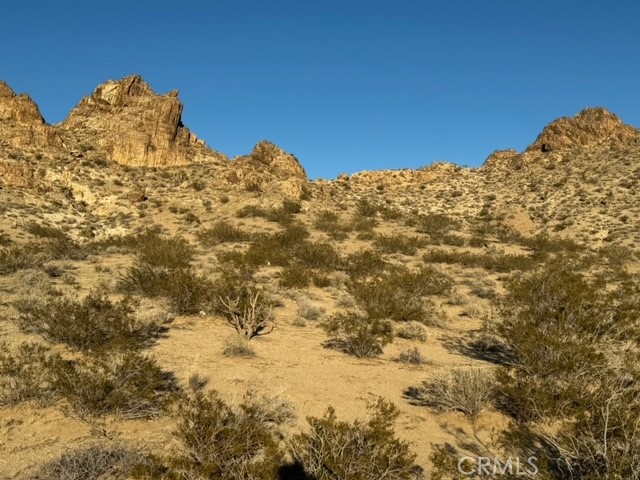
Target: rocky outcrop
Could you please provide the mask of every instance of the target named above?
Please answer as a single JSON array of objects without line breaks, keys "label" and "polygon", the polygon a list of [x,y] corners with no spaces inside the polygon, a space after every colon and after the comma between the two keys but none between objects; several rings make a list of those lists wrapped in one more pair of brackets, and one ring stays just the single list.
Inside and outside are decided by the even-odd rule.
[{"label": "rocky outcrop", "polygon": [[48,146],[61,147],[62,141],[55,128],[46,124],[37,104],[26,94],[17,95],[6,82],[0,81],[0,139],[15,148],[26,147],[44,147]]},{"label": "rocky outcrop", "polygon": [[254,148],[250,155],[236,158],[231,163],[232,169],[228,179],[233,183],[241,183],[246,189],[255,189],[263,191],[277,191],[287,197],[299,199],[303,197],[308,187],[308,176],[296,157],[286,152],[271,142],[261,141]]},{"label": "rocky outcrop", "polygon": [[527,152],[535,151],[544,153],[580,147],[591,147],[605,143],[618,144],[640,144],[640,130],[628,125],[624,124],[618,116],[602,108],[586,108],[574,117],[564,117],[554,121],[545,127],[532,145],[528,147]]},{"label": "rocky outcrop", "polygon": [[173,91],[165,95],[158,95],[152,89],[140,76],[130,76],[118,81],[109,81],[97,87],[91,96],[83,98],[61,125],[67,132],[71,132],[81,141],[92,145],[107,157],[123,165],[138,166],[179,166],[201,161],[221,160],[226,157],[209,148],[182,124],[183,105],[178,98],[178,91]]}]

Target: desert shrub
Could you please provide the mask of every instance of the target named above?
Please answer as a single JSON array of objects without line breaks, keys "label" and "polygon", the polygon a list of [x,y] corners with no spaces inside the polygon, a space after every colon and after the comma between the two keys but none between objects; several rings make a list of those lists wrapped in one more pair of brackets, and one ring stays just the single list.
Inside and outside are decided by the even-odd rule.
[{"label": "desert shrub", "polygon": [[326,312],[326,308],[321,305],[315,304],[307,300],[299,301],[298,308],[298,315],[305,320],[316,321],[323,317]]},{"label": "desert shrub", "polygon": [[66,235],[62,238],[54,238],[44,242],[37,247],[49,258],[55,260],[82,260],[86,259],[89,253],[87,249]]},{"label": "desert shrub", "polygon": [[396,438],[393,428],[399,413],[398,409],[390,402],[381,399],[369,406],[369,414],[366,420],[356,420],[352,423],[339,420],[334,409],[330,407],[322,418],[310,417],[307,420],[310,426],[309,432],[295,435],[291,443],[292,456],[304,469],[307,475],[318,480],[331,480],[335,479],[348,480],[374,479],[381,480],[406,480],[423,478],[421,468],[414,463],[416,455],[410,451],[409,444]]},{"label": "desert shrub", "polygon": [[148,345],[150,341],[160,333],[162,325],[141,323],[134,317],[134,309],[130,299],[125,299],[117,303],[112,302],[103,291],[94,290],[81,300],[64,297],[43,299],[31,297],[26,297],[17,301],[15,306],[19,313],[17,318],[18,324],[23,331],[38,333],[48,340],[63,343],[77,350],[89,351],[116,347],[123,348],[141,348]]},{"label": "desert shrub", "polygon": [[427,362],[424,357],[418,348],[414,347],[415,348],[408,349],[400,353],[396,359],[398,362],[413,365],[421,365]]},{"label": "desert shrub", "polygon": [[138,261],[131,266],[118,282],[120,290],[128,294],[138,294],[153,298],[161,297],[168,300],[174,312],[181,314],[194,314],[208,307],[213,293],[212,288],[212,282],[205,276],[198,274],[191,268],[157,268],[145,263]]},{"label": "desert shrub", "polygon": [[429,213],[431,214],[422,215],[418,216],[416,227],[418,232],[427,234],[434,240],[438,241],[452,230],[460,228],[460,222],[457,220],[445,214]]},{"label": "desert shrub", "polygon": [[109,414],[116,414],[126,418],[147,418],[156,416],[161,413],[177,390],[175,381],[171,375],[161,369],[153,358],[134,351],[114,351],[99,355],[92,355],[72,361],[61,361],[53,367],[54,383],[55,388],[67,401],[76,413],[82,416],[101,416]]},{"label": "desert shrub", "polygon": [[289,199],[284,199],[281,208],[286,212],[290,214],[297,214],[301,212],[302,210],[302,206],[300,202],[295,200]]},{"label": "desert shrub", "polygon": [[354,356],[364,358],[377,356],[383,353],[384,346],[393,341],[393,328],[390,322],[383,319],[366,317],[354,312],[348,312],[335,315],[326,320],[322,325],[329,338],[327,345]]},{"label": "desert shrub", "polygon": [[243,335],[233,334],[225,340],[222,351],[223,355],[233,357],[250,357],[255,356],[255,351],[250,343],[248,338]]},{"label": "desert shrub", "polygon": [[204,383],[200,383],[194,390],[179,403],[178,426],[174,434],[183,448],[179,452],[168,458],[155,460],[159,464],[137,474],[145,478],[157,478],[160,471],[169,479],[202,478],[238,480],[271,480],[278,477],[278,470],[283,462],[284,452],[279,443],[280,427],[292,420],[291,409],[282,402],[253,394],[249,392],[239,406],[226,404],[214,390],[208,393],[203,392]]},{"label": "desert shrub", "polygon": [[5,275],[13,273],[17,271],[36,267],[42,264],[43,259],[42,255],[39,254],[34,246],[26,245],[28,246],[12,246],[5,248],[0,248],[0,275]]},{"label": "desert shrub", "polygon": [[529,255],[505,254],[489,253],[491,254],[477,254],[469,252],[452,251],[431,249],[423,256],[423,260],[427,263],[436,263],[457,264],[469,267],[476,267],[498,272],[509,272],[515,270],[528,270],[534,267],[539,263],[538,259]]},{"label": "desert shrub", "polygon": [[366,217],[354,216],[349,224],[348,228],[355,231],[360,232],[360,234],[367,233],[373,235],[373,230],[377,223],[376,219],[373,217]]},{"label": "desert shrub", "polygon": [[315,242],[305,241],[294,247],[290,252],[298,263],[309,268],[314,268],[326,270],[333,270],[339,265],[340,259],[338,254],[335,250],[332,245],[322,242]]},{"label": "desert shrub", "polygon": [[279,283],[282,287],[289,288],[306,288],[311,284],[312,278],[311,272],[308,268],[298,264],[292,264],[294,265],[284,266],[279,275]]},{"label": "desert shrub", "polygon": [[342,269],[346,271],[351,277],[365,277],[380,275],[389,265],[383,258],[379,252],[371,250],[359,250],[361,251],[348,255],[342,262]]},{"label": "desert shrub", "polygon": [[261,207],[257,205],[250,204],[245,206],[241,208],[236,212],[236,216],[239,218],[256,217],[266,217],[268,214],[267,210],[266,210]]},{"label": "desert shrub", "polygon": [[67,234],[60,228],[32,222],[27,225],[25,229],[30,234],[39,238],[56,239],[67,239]]},{"label": "desert shrub", "polygon": [[242,230],[225,221],[218,221],[211,227],[197,233],[198,238],[203,245],[208,246],[229,242],[242,242],[247,241],[250,237],[250,235]]},{"label": "desert shrub", "polygon": [[538,420],[545,417],[557,418],[566,417],[585,407],[585,376],[587,372],[606,368],[607,359],[597,344],[605,341],[607,337],[624,335],[634,322],[616,310],[616,301],[609,302],[600,285],[591,283],[585,276],[575,271],[566,263],[555,261],[528,275],[513,277],[507,284],[507,294],[498,301],[498,311],[502,320],[497,326],[497,331],[510,354],[512,367],[500,371],[499,376],[502,391],[506,397],[505,404],[512,415],[521,420]]},{"label": "desert shrub", "polygon": [[136,245],[137,257],[140,262],[156,267],[164,267],[174,269],[189,267],[194,255],[193,249],[185,239],[177,237],[163,237],[152,231],[137,236],[136,241]]},{"label": "desert shrub", "polygon": [[59,457],[40,468],[33,478],[39,480],[123,480],[130,477],[136,468],[147,463],[146,456],[137,450],[122,444],[109,443],[105,444],[97,444],[66,452]]},{"label": "desert shrub", "polygon": [[421,239],[415,236],[409,236],[400,234],[388,235],[380,234],[375,238],[374,245],[381,251],[388,254],[397,253],[401,253],[405,255],[414,256],[417,252],[418,248],[422,248],[424,244]]},{"label": "desert shrub", "polygon": [[273,302],[253,284],[236,279],[227,277],[220,280],[217,284],[218,299],[216,305],[217,310],[237,332],[248,339],[269,333],[273,330],[274,326],[271,320],[272,318]]},{"label": "desert shrub", "polygon": [[331,210],[322,210],[316,214],[313,224],[318,229],[327,232],[334,230],[339,224],[339,215]]},{"label": "desert shrub", "polygon": [[491,406],[495,391],[495,382],[492,374],[484,369],[473,367],[456,367],[450,370],[439,373],[424,381],[419,388],[410,388],[406,394],[416,403],[445,411],[459,411],[470,417],[474,418],[483,410]]},{"label": "desert shrub", "polygon": [[12,405],[20,402],[33,400],[42,405],[49,403],[56,397],[49,372],[50,366],[56,361],[56,357],[48,348],[43,345],[35,343],[23,342],[13,354],[6,343],[0,343],[0,405]]},{"label": "desert shrub", "polygon": [[4,232],[0,232],[0,245],[1,247],[5,247],[9,246],[13,244],[13,240],[12,240],[10,235]]},{"label": "desert shrub", "polygon": [[379,207],[367,199],[362,197],[357,203],[356,208],[356,212],[357,216],[362,217],[368,218],[375,217],[379,209]]},{"label": "desert shrub", "polygon": [[567,253],[577,253],[582,251],[586,248],[570,238],[552,237],[544,232],[532,237],[517,237],[517,242],[532,249],[534,253],[539,256],[543,256],[547,254],[552,254],[560,252]]},{"label": "desert shrub", "polygon": [[427,330],[424,324],[420,322],[416,321],[409,321],[399,325],[399,326],[396,330],[396,335],[401,338],[412,340],[417,340],[423,342],[427,340]]},{"label": "desert shrub", "polygon": [[405,268],[395,267],[382,275],[371,279],[353,279],[347,285],[349,291],[371,318],[385,318],[397,321],[427,321],[429,316],[426,306],[425,297],[429,295],[440,295],[450,291],[452,284],[448,278],[431,267],[423,267],[415,272]]}]

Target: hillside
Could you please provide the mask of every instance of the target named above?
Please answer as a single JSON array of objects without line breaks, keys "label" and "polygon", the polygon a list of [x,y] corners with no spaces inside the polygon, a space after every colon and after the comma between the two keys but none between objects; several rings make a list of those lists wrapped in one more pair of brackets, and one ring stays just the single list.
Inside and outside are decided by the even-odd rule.
[{"label": "hillside", "polygon": [[[127,365],[129,350],[100,343],[111,335],[102,326],[128,316],[137,327],[108,341],[127,343],[123,338],[154,330],[134,354],[149,357],[172,379],[171,394],[187,391],[193,373],[205,377],[224,401],[237,406],[248,389],[285,399],[298,418],[285,426],[282,438],[309,430],[305,417],[321,417],[331,405],[339,418],[351,421],[365,416],[367,403],[383,396],[400,409],[394,431],[417,454],[416,463],[427,473],[433,470],[433,453],[446,444],[463,453],[493,452],[494,429],[507,432],[519,419],[493,399],[476,413],[434,405],[411,394],[421,382],[461,368],[490,377],[497,368],[514,368],[499,358],[506,336],[498,325],[506,316],[505,298],[514,293],[513,280],[559,265],[584,276],[603,297],[618,292],[615,317],[637,327],[640,230],[640,131],[606,110],[594,107],[548,124],[525,151],[495,151],[478,169],[440,163],[418,169],[367,171],[330,180],[309,180],[300,160],[268,141],[260,141],[249,155],[231,159],[208,146],[182,123],[182,104],[177,91],[160,96],[138,75],[102,84],[78,104],[60,125],[47,124],[34,100],[0,81],[0,342],[5,353],[0,352],[0,479],[59,478],[33,475],[63,453],[91,446],[129,445],[162,456],[181,449],[173,432],[180,407],[142,408],[129,415],[126,407],[96,409],[83,396],[81,372],[108,371],[108,365]],[[375,354],[357,356],[336,345],[329,323],[347,311],[392,331],[394,339]],[[24,341],[35,341],[60,362],[50,361],[77,387],[64,389],[36,362],[20,369],[10,362]],[[266,317],[253,339],[240,342],[231,323],[247,309],[246,296],[266,302],[254,315]],[[612,364],[623,361],[611,352],[637,353],[637,338],[625,331],[603,341],[602,355]],[[131,313],[118,302],[131,297]],[[101,298],[78,307],[89,294]],[[79,302],[74,308],[59,299]],[[637,391],[628,404],[638,401]]]}]

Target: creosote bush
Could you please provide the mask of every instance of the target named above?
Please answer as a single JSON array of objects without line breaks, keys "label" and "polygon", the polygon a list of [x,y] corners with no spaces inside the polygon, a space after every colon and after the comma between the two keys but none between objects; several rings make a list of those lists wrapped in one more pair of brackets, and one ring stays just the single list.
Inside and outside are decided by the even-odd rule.
[{"label": "creosote bush", "polygon": [[287,404],[276,398],[263,396],[248,391],[240,405],[231,405],[221,399],[216,391],[205,392],[206,381],[191,377],[192,391],[178,402],[178,426],[174,433],[183,448],[170,457],[154,459],[154,464],[141,467],[136,473],[136,477],[149,479],[162,478],[174,480],[189,478],[200,478],[242,480],[272,480],[278,477],[278,470],[284,462],[284,452],[280,440],[280,428],[293,419],[293,412]]},{"label": "creosote bush", "polygon": [[104,292],[95,289],[81,300],[62,297],[41,299],[29,296],[15,302],[15,306],[19,313],[17,319],[22,331],[38,333],[48,340],[65,344],[74,349],[84,351],[102,350],[116,347],[137,349],[145,347],[161,332],[163,324],[139,322],[134,315],[134,309],[131,299],[127,298],[117,303],[112,302]]},{"label": "creosote bush", "polygon": [[383,319],[366,317],[353,312],[348,312],[335,315],[326,320],[322,325],[329,338],[328,345],[355,356],[363,358],[377,356],[383,353],[383,348],[393,341],[393,327],[391,322]]},{"label": "creosote bush", "polygon": [[393,426],[399,415],[397,407],[389,401],[381,399],[369,405],[369,414],[367,420],[356,420],[352,423],[339,420],[334,409],[330,407],[322,418],[312,417],[306,418],[310,426],[310,431],[295,436],[290,443],[293,458],[303,467],[307,475],[316,480],[362,480],[366,479],[387,480],[417,480],[423,478],[422,469],[415,464],[416,455],[409,449],[409,444],[396,438]]},{"label": "creosote bush", "polygon": [[0,405],[11,405],[25,401],[35,401],[41,405],[46,405],[55,399],[55,394],[49,370],[54,363],[58,361],[58,357],[43,345],[36,343],[24,342],[18,346],[15,352],[11,352],[7,343],[0,343]]},{"label": "creosote bush", "polygon": [[67,400],[76,413],[82,416],[100,416],[110,414],[116,414],[126,418],[148,418],[157,416],[166,408],[177,390],[176,382],[172,376],[161,369],[152,357],[133,351],[114,351],[99,355],[93,355],[80,359],[69,361],[62,361],[53,366],[54,384],[56,391]]},{"label": "creosote bush", "polygon": [[353,279],[347,284],[349,292],[355,297],[358,303],[367,313],[370,318],[380,319],[384,318],[396,321],[412,321],[427,322],[430,318],[430,313],[427,309],[426,296],[445,294],[450,291],[452,283],[446,276],[431,267],[423,267],[415,272],[404,267],[394,267],[376,277],[368,279]]},{"label": "creosote bush", "polygon": [[44,260],[43,255],[38,252],[34,245],[28,245],[26,246],[9,246],[5,248],[0,248],[0,275],[7,275],[21,270],[38,267]]},{"label": "creosote bush", "polygon": [[248,233],[226,221],[218,221],[211,227],[197,233],[198,238],[203,245],[208,246],[216,245],[220,243],[235,242],[244,242],[249,240],[250,236]]}]

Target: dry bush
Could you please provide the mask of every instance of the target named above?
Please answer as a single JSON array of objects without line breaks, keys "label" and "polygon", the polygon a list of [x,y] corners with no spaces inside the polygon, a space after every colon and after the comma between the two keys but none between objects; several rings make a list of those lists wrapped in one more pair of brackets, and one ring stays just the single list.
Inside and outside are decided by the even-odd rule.
[{"label": "dry bush", "polygon": [[251,238],[248,233],[226,221],[218,221],[211,227],[201,231],[197,235],[200,242],[206,246],[213,246],[221,243],[238,242],[243,242],[247,241]]},{"label": "dry bush", "polygon": [[49,372],[51,365],[57,361],[57,356],[42,344],[23,342],[12,354],[9,347],[6,343],[0,343],[0,405],[11,405],[25,401],[35,401],[42,406],[48,404],[54,400],[56,396]]},{"label": "dry bush", "polygon": [[161,297],[168,301],[174,312],[181,314],[194,314],[202,310],[206,310],[212,301],[213,289],[213,284],[206,276],[198,274],[191,268],[157,268],[143,262],[135,262],[119,280],[119,289],[126,294],[138,294],[153,298]]},{"label": "dry bush", "polygon": [[225,340],[222,351],[223,355],[233,357],[251,357],[255,356],[255,351],[251,345],[248,338],[245,335],[233,334]]},{"label": "dry bush", "polygon": [[427,363],[424,357],[418,348],[415,347],[404,351],[400,353],[396,359],[398,362],[413,365],[421,365]]},{"label": "dry bush", "polygon": [[94,290],[81,300],[64,297],[52,298],[43,298],[25,297],[15,302],[15,306],[19,313],[16,320],[22,331],[36,333],[51,341],[63,343],[74,349],[85,351],[103,350],[115,347],[139,349],[145,347],[162,332],[163,324],[139,322],[134,315],[134,309],[131,299],[126,298],[118,303],[113,303],[103,291]]},{"label": "dry bush", "polygon": [[310,431],[295,436],[290,443],[293,458],[303,467],[307,475],[316,480],[362,480],[366,479],[387,480],[417,480],[423,478],[422,469],[414,463],[417,456],[410,451],[408,443],[396,438],[393,426],[399,415],[398,409],[390,402],[381,399],[370,405],[368,418],[364,420],[356,420],[352,423],[339,420],[331,406],[322,418],[310,417],[307,420],[310,425]]},{"label": "dry bush", "polygon": [[423,342],[427,340],[427,329],[423,323],[416,321],[408,321],[410,322],[403,323],[398,326],[396,330],[396,334],[398,337],[410,340],[417,340]]},{"label": "dry bush", "polygon": [[491,406],[495,393],[495,383],[492,373],[484,369],[473,367],[456,367],[448,371],[443,371],[424,381],[420,387],[407,389],[406,395],[411,398],[413,402],[445,411],[460,411],[469,417],[474,418],[483,410]]},{"label": "dry bush", "polygon": [[145,455],[133,448],[120,444],[106,443],[108,444],[97,444],[66,452],[58,458],[41,467],[31,480],[124,480],[130,478],[135,469],[147,462]]},{"label": "dry bush", "polygon": [[237,333],[242,335],[248,339],[269,333],[273,330],[274,326],[271,320],[273,307],[271,302],[262,295],[253,285],[246,284],[238,287],[235,292],[219,297],[219,310],[231,326],[233,326]]},{"label": "dry bush", "polygon": [[469,267],[477,267],[492,271],[501,272],[509,272],[515,270],[528,270],[533,268],[540,263],[538,259],[528,255],[506,254],[490,253],[492,254],[477,254],[466,252],[443,250],[434,250],[429,251],[423,256],[423,260],[427,263],[436,263],[457,264]]},{"label": "dry bush", "polygon": [[5,275],[13,273],[17,271],[31,268],[35,268],[42,264],[44,258],[33,245],[28,245],[26,246],[8,246],[10,247],[0,249],[0,275]]},{"label": "dry bush", "polygon": [[354,312],[348,312],[335,315],[326,320],[322,325],[329,338],[327,345],[358,357],[364,358],[377,356],[383,353],[383,348],[393,341],[393,327],[391,322],[382,319],[365,317]]},{"label": "dry bush", "polygon": [[396,321],[416,321],[425,322],[430,319],[430,313],[427,309],[426,296],[444,294],[450,291],[453,282],[432,267],[423,267],[415,272],[404,267],[394,267],[378,277],[367,279],[354,279],[348,283],[348,290],[356,299],[358,303],[367,313],[372,318],[384,318]]},{"label": "dry bush", "polygon": [[65,398],[76,413],[81,416],[98,416],[114,414],[127,418],[148,418],[157,416],[163,411],[177,390],[175,379],[161,368],[152,357],[133,351],[119,352],[115,351],[99,355],[94,355],[70,361],[61,361],[51,367],[56,391]]},{"label": "dry bush", "polygon": [[389,265],[383,258],[379,252],[371,250],[361,250],[347,256],[342,262],[344,270],[348,273],[350,277],[355,278],[374,276],[379,275],[386,270]]},{"label": "dry bush", "polygon": [[156,479],[162,475],[171,479],[199,479],[203,478],[237,480],[272,480],[278,477],[278,471],[283,463],[284,452],[280,445],[281,427],[292,420],[292,411],[289,406],[278,399],[247,393],[239,406],[230,405],[221,399],[216,391],[203,392],[206,382],[190,382],[195,389],[179,403],[177,430],[173,433],[183,447],[170,457],[155,459],[155,465],[139,468],[138,478]]},{"label": "dry bush", "polygon": [[381,234],[376,236],[374,243],[378,250],[387,254],[399,253],[410,256],[415,255],[419,248],[425,247],[425,242],[417,236],[409,236],[401,234],[387,235]]},{"label": "dry bush", "polygon": [[298,315],[305,320],[316,321],[320,319],[324,316],[326,312],[326,308],[321,305],[315,304],[307,300],[299,301],[298,308]]}]

